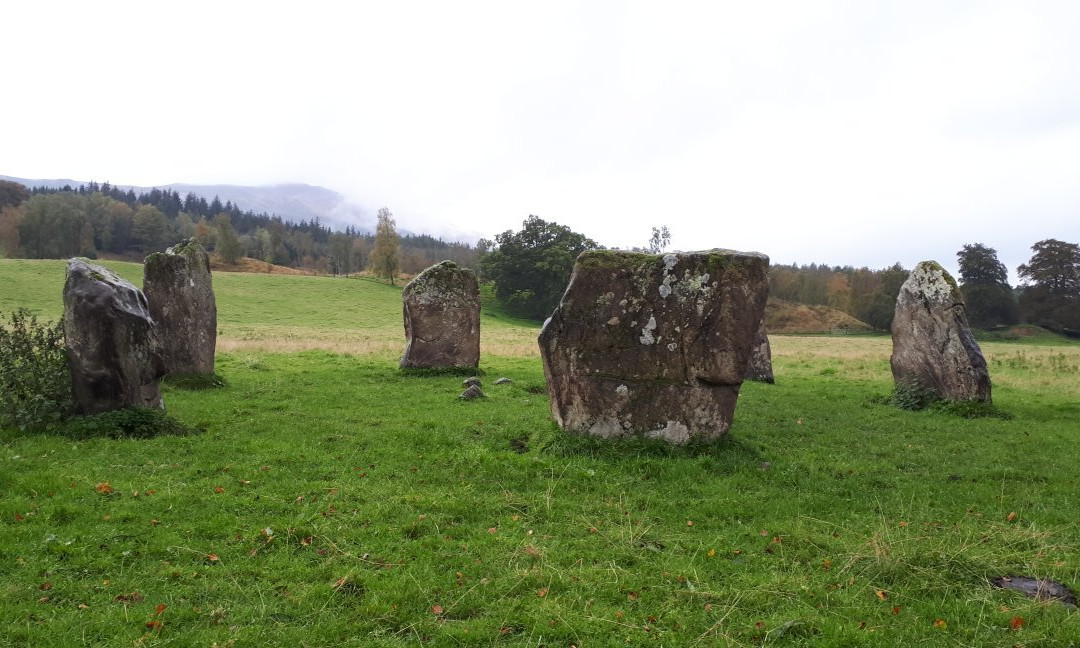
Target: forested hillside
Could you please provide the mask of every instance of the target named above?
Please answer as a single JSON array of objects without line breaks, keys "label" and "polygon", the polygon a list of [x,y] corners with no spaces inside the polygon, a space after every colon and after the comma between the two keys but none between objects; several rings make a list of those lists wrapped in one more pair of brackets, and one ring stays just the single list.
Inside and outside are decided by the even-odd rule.
[{"label": "forested hillside", "polygon": [[[194,237],[225,258],[245,256],[276,264],[335,274],[355,273],[367,267],[375,236],[349,227],[337,232],[317,219],[295,223],[270,214],[245,211],[228,201],[159,189],[140,193],[94,182],[76,187],[50,188],[28,188],[13,182],[0,181],[0,252],[10,257],[35,258],[56,258],[105,255],[136,260],[186,238]],[[419,234],[400,237],[399,268],[408,275],[447,258],[468,267],[477,267],[477,250],[472,246]]]}]

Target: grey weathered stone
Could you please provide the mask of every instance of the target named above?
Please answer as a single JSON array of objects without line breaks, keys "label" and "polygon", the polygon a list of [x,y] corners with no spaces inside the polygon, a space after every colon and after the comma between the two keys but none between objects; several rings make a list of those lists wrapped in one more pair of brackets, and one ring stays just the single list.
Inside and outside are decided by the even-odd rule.
[{"label": "grey weathered stone", "polygon": [[197,239],[191,238],[167,249],[164,253],[151,254],[145,258],[143,287],[151,315],[158,326],[166,370],[169,374],[213,374],[217,330],[216,305],[209,262],[209,255]]},{"label": "grey weathered stone", "polygon": [[914,383],[935,391],[940,397],[952,400],[969,400],[991,402],[991,384],[985,359],[969,328],[962,296],[954,279],[937,262],[925,261],[918,264],[902,286],[898,295],[892,329],[893,350],[891,357],[892,372],[896,383]]},{"label": "grey weathered stone", "polygon": [[111,271],[81,258],[69,259],[64,290],[64,308],[63,323],[76,406],[80,413],[92,414],[128,407],[164,408],[158,382],[165,370],[155,323],[148,310],[145,296],[140,290]]},{"label": "grey weathered stone", "polygon": [[470,400],[487,397],[486,396],[478,384],[472,384],[463,392],[459,395],[459,399]]},{"label": "grey weathered stone", "polygon": [[472,376],[463,380],[463,386],[468,387],[475,385],[482,388],[482,381],[476,376]]},{"label": "grey weathered stone", "polygon": [[494,384],[497,385],[509,384],[513,382],[510,378],[506,377],[500,377],[500,378],[496,380]]},{"label": "grey weathered stone", "polygon": [[443,261],[424,270],[405,286],[403,293],[404,321],[407,345],[399,366],[405,368],[432,368],[475,367],[479,365],[480,314],[479,284],[473,272],[450,261]]},{"label": "grey weathered stone", "polygon": [[639,434],[678,443],[718,438],[730,428],[741,383],[745,376],[755,334],[763,315],[768,292],[768,258],[762,254],[714,250],[661,256],[617,251],[591,251],[580,254],[560,305],[544,325],[539,341],[553,414],[563,429],[605,437]]},{"label": "grey weathered stone", "polygon": [[758,325],[748,364],[746,379],[770,384],[774,384],[774,377],[771,358],[771,345],[764,326],[763,320]]}]

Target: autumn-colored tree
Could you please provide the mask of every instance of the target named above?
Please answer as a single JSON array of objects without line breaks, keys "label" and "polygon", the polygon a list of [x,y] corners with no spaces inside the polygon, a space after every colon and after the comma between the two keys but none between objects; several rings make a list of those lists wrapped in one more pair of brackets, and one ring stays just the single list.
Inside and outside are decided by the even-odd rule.
[{"label": "autumn-colored tree", "polygon": [[396,230],[396,225],[392,214],[388,208],[384,207],[378,211],[374,249],[371,254],[371,261],[373,270],[377,276],[387,279],[393,284],[399,268],[399,256],[400,240]]}]

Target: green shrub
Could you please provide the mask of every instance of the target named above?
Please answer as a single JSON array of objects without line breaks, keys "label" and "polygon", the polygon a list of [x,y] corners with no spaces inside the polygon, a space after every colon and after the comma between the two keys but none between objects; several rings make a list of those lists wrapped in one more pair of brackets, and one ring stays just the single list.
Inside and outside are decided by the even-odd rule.
[{"label": "green shrub", "polygon": [[64,419],[72,412],[73,404],[70,373],[67,362],[62,323],[39,323],[34,315],[23,307],[12,312],[6,324],[0,316],[0,426],[12,426],[24,431],[46,428]]},{"label": "green shrub", "polygon": [[922,410],[941,400],[940,396],[937,391],[916,380],[906,379],[896,382],[888,403],[902,410],[913,411]]},{"label": "green shrub", "polygon": [[148,438],[167,435],[180,436],[197,433],[198,429],[183,424],[160,410],[145,408],[124,408],[94,415],[72,418],[60,429],[64,434],[76,439],[86,439],[106,437],[113,438]]}]

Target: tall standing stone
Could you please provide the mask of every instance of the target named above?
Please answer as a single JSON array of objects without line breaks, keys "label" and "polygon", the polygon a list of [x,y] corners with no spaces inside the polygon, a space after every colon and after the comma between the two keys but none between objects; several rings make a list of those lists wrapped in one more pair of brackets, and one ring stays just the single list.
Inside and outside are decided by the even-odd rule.
[{"label": "tall standing stone", "polygon": [[404,325],[407,342],[400,366],[404,368],[475,368],[479,365],[480,343],[480,304],[478,280],[473,272],[450,261],[443,261],[424,270],[403,288]]},{"label": "tall standing stone", "polygon": [[746,379],[770,384],[774,384],[774,377],[771,356],[771,345],[764,326],[764,319],[758,325],[747,369]]},{"label": "tall standing stone", "polygon": [[140,290],[111,271],[81,258],[69,259],[64,291],[64,308],[63,323],[76,408],[83,414],[93,414],[128,407],[165,408],[157,381],[165,372],[155,324],[148,310],[146,298]]},{"label": "tall standing stone", "polygon": [[562,301],[541,331],[539,342],[554,417],[563,429],[604,437],[636,434],[679,442],[716,439],[729,429],[768,294],[768,258],[762,254],[716,250],[699,252],[657,255],[617,251],[590,251],[580,254]]},{"label": "tall standing stone", "polygon": [[991,384],[985,359],[969,328],[962,296],[954,279],[937,262],[925,261],[918,264],[902,286],[898,295],[892,328],[893,350],[891,357],[892,372],[896,383],[915,383],[932,390],[945,399],[991,402]]},{"label": "tall standing stone", "polygon": [[143,287],[151,316],[158,325],[166,371],[170,374],[214,374],[217,326],[216,309],[208,253],[197,239],[191,238],[167,249],[164,253],[154,253],[145,258]]}]

